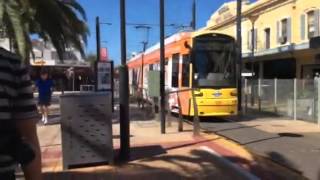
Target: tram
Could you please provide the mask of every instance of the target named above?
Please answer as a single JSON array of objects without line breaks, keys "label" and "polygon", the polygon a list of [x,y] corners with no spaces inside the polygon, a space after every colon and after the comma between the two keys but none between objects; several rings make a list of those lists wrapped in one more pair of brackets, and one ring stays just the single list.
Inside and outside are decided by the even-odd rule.
[{"label": "tram", "polygon": [[[230,116],[237,115],[237,105],[238,101],[237,97],[236,78],[236,43],[234,38],[224,34],[211,31],[200,31],[198,32],[180,32],[170,37],[165,40],[165,88],[168,95],[168,103],[170,111],[174,113],[180,112],[185,116],[194,116],[194,112],[193,99],[195,99],[197,106],[198,116]],[[148,72],[160,70],[160,45],[158,44],[146,50],[144,53],[134,56],[127,64],[129,69],[129,77],[130,93],[135,94],[141,88],[144,99],[149,100],[148,93]],[[196,98],[191,98],[193,93]]]}]

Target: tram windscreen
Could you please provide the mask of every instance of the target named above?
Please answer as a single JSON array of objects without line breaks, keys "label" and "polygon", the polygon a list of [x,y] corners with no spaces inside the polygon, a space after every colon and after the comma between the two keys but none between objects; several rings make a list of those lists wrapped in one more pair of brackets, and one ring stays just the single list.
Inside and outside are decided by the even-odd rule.
[{"label": "tram windscreen", "polygon": [[193,54],[194,76],[194,86],[197,87],[236,87],[235,58],[235,42],[233,38],[227,36],[221,35],[212,35],[208,35],[194,38],[193,50]]}]

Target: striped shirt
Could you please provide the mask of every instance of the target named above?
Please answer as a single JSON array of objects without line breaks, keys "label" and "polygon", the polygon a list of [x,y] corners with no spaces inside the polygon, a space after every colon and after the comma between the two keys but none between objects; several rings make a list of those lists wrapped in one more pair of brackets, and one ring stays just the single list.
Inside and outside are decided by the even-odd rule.
[{"label": "striped shirt", "polygon": [[33,96],[32,85],[27,69],[21,62],[19,58],[15,55],[1,48],[0,48],[0,172],[11,170],[14,168],[15,163],[10,156],[5,154],[1,153],[6,150],[4,144],[8,141],[7,132],[14,132],[14,129],[10,130],[10,124],[13,124],[18,121],[29,120],[34,119],[38,117],[37,109],[34,100]]}]

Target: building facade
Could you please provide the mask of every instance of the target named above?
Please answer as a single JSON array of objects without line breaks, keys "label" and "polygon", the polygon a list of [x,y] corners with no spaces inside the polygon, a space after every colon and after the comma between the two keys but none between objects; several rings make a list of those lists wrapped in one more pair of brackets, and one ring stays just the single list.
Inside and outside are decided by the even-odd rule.
[{"label": "building facade", "polygon": [[71,47],[66,49],[66,50],[63,56],[63,61],[59,60],[58,54],[56,50],[51,43],[47,42],[45,42],[41,39],[37,39],[32,41],[34,57],[30,58],[30,64],[34,66],[59,66],[88,65],[88,63],[84,61],[84,59],[79,51],[78,51]]},{"label": "building facade", "polygon": [[[320,21],[320,0],[258,0],[252,4],[247,1],[243,1],[242,36],[242,47],[243,61],[246,68],[255,72],[256,77],[265,78],[313,78],[316,73],[320,72]],[[229,35],[236,37],[236,1],[223,4],[212,16],[204,29],[221,31]]]}]

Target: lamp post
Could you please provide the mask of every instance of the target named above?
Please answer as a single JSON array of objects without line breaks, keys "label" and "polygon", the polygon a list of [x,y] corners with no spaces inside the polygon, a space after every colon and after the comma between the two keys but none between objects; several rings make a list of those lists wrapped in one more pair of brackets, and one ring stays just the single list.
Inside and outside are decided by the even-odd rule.
[{"label": "lamp post", "polygon": [[129,111],[129,96],[128,75],[128,71],[126,63],[126,25],[125,0],[120,0],[120,17],[121,23],[120,21],[121,37],[121,65],[119,70],[120,78],[120,159],[125,161],[129,160],[130,156],[130,132]]}]

